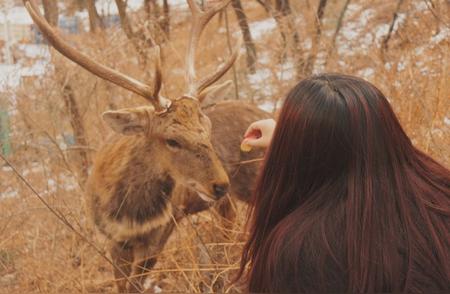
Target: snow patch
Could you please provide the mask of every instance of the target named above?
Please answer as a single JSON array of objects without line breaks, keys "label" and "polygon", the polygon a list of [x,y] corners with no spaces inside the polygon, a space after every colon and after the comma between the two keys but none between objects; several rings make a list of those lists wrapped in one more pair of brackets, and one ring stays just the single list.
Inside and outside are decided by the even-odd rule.
[{"label": "snow patch", "polygon": [[446,117],[444,117],[444,124],[447,124],[445,125],[450,126],[450,118]]},{"label": "snow patch", "polygon": [[1,192],[0,195],[0,199],[5,198],[13,198],[18,196],[18,191],[13,189],[14,188],[8,187],[7,188],[4,192]]},{"label": "snow patch", "polygon": [[17,88],[20,84],[22,76],[23,77],[40,76],[45,74],[48,70],[52,68],[47,60],[39,59],[30,66],[24,66],[20,64],[14,64],[10,65],[6,64],[0,64],[0,92],[4,92],[10,89]]},{"label": "snow patch", "polygon": [[[117,5],[116,5],[114,0],[96,0],[95,5],[99,14],[104,15],[117,15],[118,13]],[[135,11],[139,9],[143,6],[144,1],[142,0],[128,0],[127,3],[127,10]]]},{"label": "snow patch", "polygon": [[417,1],[413,3],[413,5],[416,11],[420,11],[420,12],[424,11],[428,9],[427,4],[426,5],[425,1]]},{"label": "snow patch", "polygon": [[448,27],[443,27],[445,28],[441,28],[439,33],[432,37],[431,36],[431,40],[430,40],[432,44],[439,44],[441,41],[446,40],[448,41],[450,38],[450,28]]},{"label": "snow patch", "polygon": [[375,72],[373,68],[366,68],[358,71],[358,75],[366,79],[368,79],[372,78]]},{"label": "snow patch", "polygon": [[7,172],[11,172],[14,170],[9,166],[3,166],[2,169],[2,171]]},{"label": "snow patch", "polygon": [[276,107],[276,103],[273,101],[266,101],[258,105],[258,108],[267,112],[271,112],[270,113],[274,111]]},{"label": "snow patch", "polygon": [[41,58],[50,59],[50,52],[47,45],[33,44],[18,44],[18,49],[24,52],[25,56],[29,58]]},{"label": "snow patch", "polygon": [[252,22],[249,24],[251,33],[253,38],[256,40],[257,39],[261,39],[262,37],[276,28],[276,23],[274,19],[272,18],[269,18],[259,21]]},{"label": "snow patch", "polygon": [[248,79],[251,84],[259,85],[260,84],[264,82],[272,76],[270,75],[272,75],[270,70],[266,68],[262,68],[264,69],[258,69],[255,73],[251,74],[248,75]]},{"label": "snow patch", "polygon": [[296,71],[295,70],[295,62],[293,61],[286,61],[286,62],[280,65],[280,69],[277,71],[276,75],[278,79],[282,81],[286,81],[291,80],[295,78]]},{"label": "snow patch", "polygon": [[9,24],[24,25],[29,25],[33,24],[33,22],[28,12],[25,7],[21,6],[16,6],[18,7],[13,7],[8,9],[5,13],[5,11],[0,11],[0,24],[4,24],[6,22],[11,23]]},{"label": "snow patch", "polygon": [[267,65],[271,63],[271,59],[270,55],[268,51],[263,51],[265,52],[261,52],[258,56],[258,61],[260,64]]}]

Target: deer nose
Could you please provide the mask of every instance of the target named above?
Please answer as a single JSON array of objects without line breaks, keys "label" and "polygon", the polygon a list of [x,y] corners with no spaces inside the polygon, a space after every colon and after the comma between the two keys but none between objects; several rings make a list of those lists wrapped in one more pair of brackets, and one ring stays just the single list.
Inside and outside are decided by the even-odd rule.
[{"label": "deer nose", "polygon": [[228,191],[229,184],[213,184],[214,197],[215,195],[218,198],[220,198],[224,196]]}]

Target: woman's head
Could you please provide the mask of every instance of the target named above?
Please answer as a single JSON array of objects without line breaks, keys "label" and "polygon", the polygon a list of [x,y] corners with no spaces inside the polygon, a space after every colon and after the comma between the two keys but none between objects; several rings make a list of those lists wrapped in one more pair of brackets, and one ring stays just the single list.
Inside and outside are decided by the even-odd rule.
[{"label": "woman's head", "polygon": [[[251,291],[269,291],[278,289],[264,286],[265,281],[270,281],[266,274],[277,275],[286,270],[284,276],[289,276],[293,267],[305,276],[305,265],[339,269],[346,280],[345,290],[358,291],[374,289],[379,291],[400,290],[405,281],[393,272],[404,270],[406,257],[395,252],[406,249],[408,241],[404,234],[408,235],[411,223],[416,216],[425,222],[428,217],[425,212],[417,209],[426,202],[418,203],[421,193],[430,188],[429,182],[438,181],[430,200],[440,208],[449,192],[449,172],[415,149],[401,127],[386,98],[377,88],[368,82],[352,76],[333,74],[323,74],[303,80],[291,90],[285,100],[254,196],[254,206],[250,220],[250,237],[243,255],[243,265],[250,262],[249,279]],[[295,280],[286,290],[307,290],[309,283],[305,281]],[[316,280],[316,274],[310,274],[311,281],[326,288],[326,283]],[[375,287],[382,282],[390,287],[381,289]],[[308,251],[315,258],[301,255]],[[383,278],[372,277],[381,273],[387,276]],[[422,240],[425,247],[431,246],[427,240]],[[270,282],[271,287],[277,284],[276,278]],[[438,224],[439,230],[446,229]],[[316,273],[319,278],[324,273]],[[385,241],[389,244],[378,244]]]}]

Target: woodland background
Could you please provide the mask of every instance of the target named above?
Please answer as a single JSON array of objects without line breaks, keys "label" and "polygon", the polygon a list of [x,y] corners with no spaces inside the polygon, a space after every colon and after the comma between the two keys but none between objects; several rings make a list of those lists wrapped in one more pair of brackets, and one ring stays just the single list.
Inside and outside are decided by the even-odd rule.
[{"label": "woodland background", "polygon": [[[0,0],[0,28],[4,29],[0,36],[0,139],[3,155],[59,215],[60,220],[44,205],[4,160],[0,159],[0,293],[29,293],[110,292],[115,289],[111,267],[102,256],[105,242],[99,236],[90,234],[87,228],[83,208],[83,186],[95,153],[111,132],[101,120],[101,113],[106,110],[142,105],[145,101],[131,93],[95,77],[45,45],[29,21],[24,19],[22,1]],[[232,0],[226,11],[213,19],[203,35],[198,66],[200,73],[213,70],[227,55],[240,36],[245,40],[240,59],[225,78],[235,81],[229,99],[249,100],[265,110],[273,112],[281,106],[284,95],[301,78],[313,73],[336,72],[358,75],[374,83],[386,94],[402,124],[416,146],[450,168],[450,76],[449,72],[450,2],[445,0]],[[42,0],[46,18],[61,31],[75,47],[101,62],[144,81],[150,81],[154,61],[152,48],[156,43],[162,47],[165,97],[177,97],[183,89],[183,63],[190,21],[190,14],[183,0],[58,0]],[[228,283],[238,267],[240,251],[244,240],[245,205],[236,203],[240,218],[231,230],[224,229],[210,211],[185,219],[171,238],[151,275],[154,290],[191,292],[210,291],[239,291]],[[206,263],[199,255],[198,244],[204,244],[214,257]],[[100,254],[78,235],[86,236],[101,250]]]}]

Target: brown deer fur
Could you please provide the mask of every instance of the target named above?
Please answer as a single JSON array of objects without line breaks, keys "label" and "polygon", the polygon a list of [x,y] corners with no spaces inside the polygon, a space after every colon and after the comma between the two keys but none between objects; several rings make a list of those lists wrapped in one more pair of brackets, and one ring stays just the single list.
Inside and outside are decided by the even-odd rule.
[{"label": "brown deer fur", "polygon": [[[118,282],[119,291],[142,291],[143,273],[151,269],[156,262],[156,256],[162,250],[174,227],[174,222],[186,215],[206,209],[217,199],[224,195],[214,196],[214,185],[227,186],[230,178],[231,182],[230,193],[242,200],[247,200],[251,193],[251,187],[256,176],[258,163],[239,165],[240,161],[262,156],[259,151],[241,153],[239,149],[240,142],[247,126],[253,121],[270,116],[252,105],[236,101],[219,103],[202,111],[198,101],[188,98],[182,98],[174,101],[168,112],[162,115],[155,115],[152,106],[108,112],[103,116],[113,129],[124,134],[115,136],[99,151],[87,184],[87,205],[89,214],[98,230],[111,240],[111,253],[113,260],[122,272],[115,268],[115,275]],[[127,287],[123,274],[130,276],[140,275]],[[221,213],[226,216],[230,216],[230,206],[223,205]]]},{"label": "brown deer fur", "polygon": [[[111,254],[115,267],[115,274],[120,292],[129,291],[141,291],[145,272],[152,268],[156,261],[156,257],[170,236],[176,221],[185,215],[206,209],[230,191],[240,199],[246,200],[250,194],[258,164],[239,165],[239,161],[262,156],[255,151],[248,154],[241,154],[239,148],[242,134],[252,121],[269,117],[266,113],[252,106],[237,102],[220,103],[202,111],[199,103],[208,96],[217,99],[231,84],[230,80],[218,85],[214,85],[231,67],[238,57],[240,42],[226,61],[216,71],[197,79],[195,65],[196,50],[202,31],[213,16],[226,7],[230,0],[222,0],[205,11],[193,0],[186,0],[193,16],[191,20],[192,26],[187,50],[185,75],[187,94],[173,101],[160,95],[163,75],[160,66],[159,47],[155,47],[157,58],[153,85],[146,84],[97,62],[71,46],[44,18],[33,0],[23,0],[25,6],[33,20],[53,47],[66,57],[98,76],[147,99],[153,105],[107,112],[102,116],[112,129],[122,135],[116,135],[98,152],[93,169],[87,181],[86,193],[88,214],[97,228],[111,240]],[[221,215],[233,217],[228,202],[220,207]]]}]

